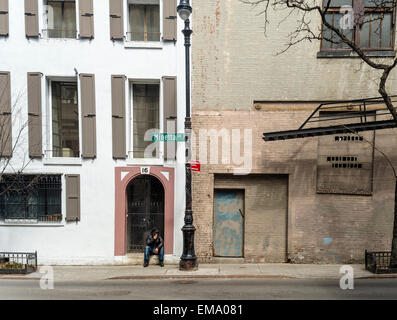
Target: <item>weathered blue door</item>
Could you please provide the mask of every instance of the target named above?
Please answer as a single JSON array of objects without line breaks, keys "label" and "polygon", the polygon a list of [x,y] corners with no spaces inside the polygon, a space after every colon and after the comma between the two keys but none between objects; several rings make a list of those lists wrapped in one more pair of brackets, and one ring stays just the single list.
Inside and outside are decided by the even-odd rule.
[{"label": "weathered blue door", "polygon": [[244,190],[215,190],[215,198],[214,209],[215,215],[214,220],[214,241],[215,255],[225,257],[243,257],[243,235],[244,213]]}]

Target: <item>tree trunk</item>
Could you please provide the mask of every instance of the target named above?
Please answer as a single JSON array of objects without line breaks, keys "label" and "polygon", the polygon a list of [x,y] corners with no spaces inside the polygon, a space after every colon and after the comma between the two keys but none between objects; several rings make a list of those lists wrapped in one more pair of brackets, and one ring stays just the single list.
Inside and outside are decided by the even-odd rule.
[{"label": "tree trunk", "polygon": [[395,195],[394,204],[395,204],[394,209],[394,224],[393,228],[392,245],[391,256],[390,267],[395,268],[397,268],[397,177],[395,177],[396,181],[395,191]]}]

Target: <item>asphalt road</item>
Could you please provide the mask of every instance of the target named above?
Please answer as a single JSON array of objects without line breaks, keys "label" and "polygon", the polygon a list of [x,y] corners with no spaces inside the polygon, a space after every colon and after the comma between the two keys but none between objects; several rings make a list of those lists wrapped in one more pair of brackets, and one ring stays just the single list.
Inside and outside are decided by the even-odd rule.
[{"label": "asphalt road", "polygon": [[155,280],[108,280],[97,282],[55,282],[53,290],[41,290],[38,280],[9,280],[1,279],[0,284],[0,299],[15,299],[20,300],[39,299],[82,300],[103,299],[137,299],[141,300],[152,299],[164,299],[175,300],[194,299],[203,300],[214,299],[227,300],[232,299],[241,300],[248,299],[252,300],[261,299],[397,299],[397,279],[358,279],[354,281],[354,290],[344,290],[340,289],[338,280],[283,279],[220,279]]}]

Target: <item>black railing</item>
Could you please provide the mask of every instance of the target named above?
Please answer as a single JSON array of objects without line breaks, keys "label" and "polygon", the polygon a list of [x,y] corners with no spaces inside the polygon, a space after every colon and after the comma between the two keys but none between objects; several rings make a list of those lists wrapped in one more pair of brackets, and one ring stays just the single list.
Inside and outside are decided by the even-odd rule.
[{"label": "black railing", "polygon": [[37,269],[37,251],[33,253],[11,252],[0,252],[0,274],[25,274],[35,272]]},{"label": "black railing", "polygon": [[372,252],[365,251],[365,266],[366,270],[376,274],[387,273],[397,273],[397,268],[391,268],[390,264],[391,262],[391,253],[390,251],[386,251]]},{"label": "black railing", "polygon": [[[298,129],[274,132],[268,132],[263,134],[264,141],[270,141],[291,139],[327,135],[352,133],[356,132],[394,128],[397,126],[395,122],[391,117],[391,114],[382,97],[354,100],[321,103],[302,124]],[[397,96],[390,96],[391,101],[395,106],[397,103]]]}]

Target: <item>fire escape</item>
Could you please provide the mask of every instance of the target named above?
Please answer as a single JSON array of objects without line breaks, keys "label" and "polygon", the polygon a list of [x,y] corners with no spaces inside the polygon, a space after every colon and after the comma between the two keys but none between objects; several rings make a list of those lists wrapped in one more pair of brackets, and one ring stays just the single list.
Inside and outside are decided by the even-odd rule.
[{"label": "fire escape", "polygon": [[[391,115],[382,98],[374,98],[333,102],[321,103],[302,124],[297,130],[292,130],[264,133],[262,138],[266,141],[270,141],[292,139],[328,135],[355,133],[363,131],[387,129],[397,127],[396,123],[391,117]],[[397,96],[391,96],[392,103],[397,102]]]}]

